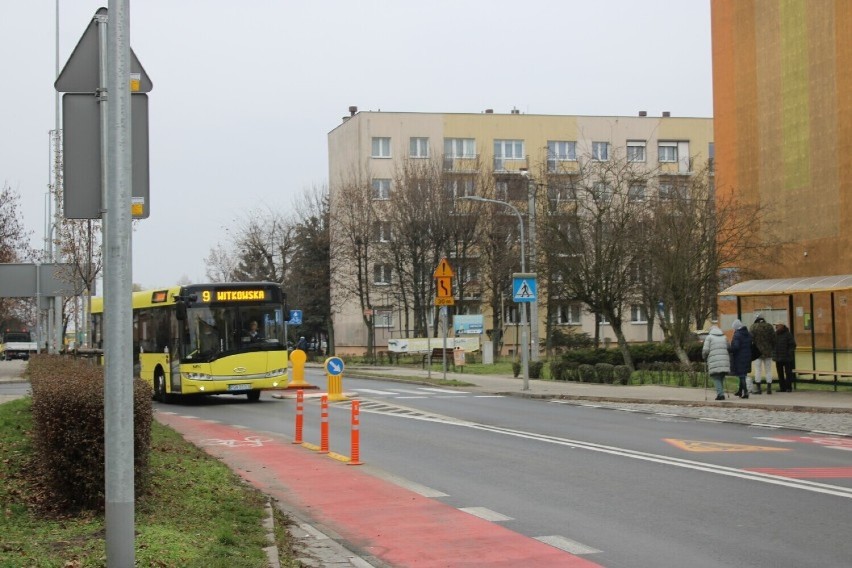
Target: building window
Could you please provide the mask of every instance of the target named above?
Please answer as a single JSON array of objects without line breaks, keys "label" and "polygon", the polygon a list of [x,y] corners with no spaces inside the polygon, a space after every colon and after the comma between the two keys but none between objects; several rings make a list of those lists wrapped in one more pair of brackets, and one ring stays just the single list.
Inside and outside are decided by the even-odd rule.
[{"label": "building window", "polygon": [[596,182],[593,187],[594,198],[598,201],[603,202],[607,202],[611,200],[612,194],[612,188],[604,182]]},{"label": "building window", "polygon": [[631,323],[647,323],[648,320],[647,315],[647,311],[645,306],[639,305],[631,305]]},{"label": "building window", "polygon": [[375,264],[373,272],[374,274],[374,284],[390,285],[392,281],[391,276],[392,272],[392,268],[390,264]]},{"label": "building window", "polygon": [[377,199],[386,200],[390,198],[390,189],[391,179],[382,179],[374,178],[372,181],[372,195],[373,199]]},{"label": "building window", "polygon": [[677,162],[678,158],[677,146],[677,142],[660,142],[658,146],[658,156],[659,162],[664,163]]},{"label": "building window", "polygon": [[668,182],[664,182],[659,184],[658,194],[660,199],[668,200],[673,198],[675,193],[674,184]]},{"label": "building window", "polygon": [[467,177],[465,178],[459,178],[449,179],[445,181],[445,187],[446,195],[450,198],[456,198],[464,196],[470,196],[475,195],[475,184],[474,179]]},{"label": "building window", "polygon": [[628,189],[628,197],[629,201],[634,202],[640,202],[645,201],[645,189],[646,189],[644,184],[632,184]]},{"label": "building window", "polygon": [[643,139],[642,141],[627,141],[627,158],[628,162],[646,162],[646,143]]},{"label": "building window", "polygon": [[514,325],[520,323],[520,312],[518,308],[519,304],[513,304],[504,306],[504,324]]},{"label": "building window", "polygon": [[557,306],[557,324],[570,325],[579,325],[581,322],[581,307],[579,303],[570,303]]},{"label": "building window", "polygon": [[494,140],[494,169],[500,171],[506,169],[506,160],[521,160],[525,158],[524,145],[523,140]]},{"label": "building window", "polygon": [[592,142],[592,159],[596,161],[607,161],[608,157],[609,143],[607,142]]},{"label": "building window", "polygon": [[393,311],[392,307],[373,307],[373,319],[374,327],[379,328],[392,328],[394,324],[393,319]]},{"label": "building window", "polygon": [[429,158],[429,139],[422,137],[412,137],[410,140],[410,151],[409,153],[411,158]]},{"label": "building window", "polygon": [[390,142],[392,140],[388,137],[372,137],[372,151],[371,158],[391,158]]},{"label": "building window", "polygon": [[391,224],[385,221],[381,221],[373,223],[373,242],[392,242]]},{"label": "building window", "polygon": [[563,162],[576,161],[576,142],[572,141],[548,141],[547,167],[547,171],[551,173],[556,173],[562,170]]},{"label": "building window", "polygon": [[507,201],[508,197],[508,181],[497,181],[495,184],[495,199],[502,201]]},{"label": "building window", "polygon": [[476,150],[475,139],[469,138],[444,138],[444,153],[446,158],[474,158],[476,155]]}]

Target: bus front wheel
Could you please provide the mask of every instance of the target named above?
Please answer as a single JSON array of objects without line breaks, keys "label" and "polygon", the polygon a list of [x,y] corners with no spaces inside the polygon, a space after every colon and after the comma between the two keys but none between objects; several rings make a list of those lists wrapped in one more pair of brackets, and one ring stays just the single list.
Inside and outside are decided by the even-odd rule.
[{"label": "bus front wheel", "polygon": [[261,393],[261,391],[259,390],[252,390],[247,393],[247,397],[249,402],[255,402],[259,401]]},{"label": "bus front wheel", "polygon": [[160,402],[167,402],[167,395],[166,391],[165,378],[164,374],[162,370],[156,370],[154,378],[154,399]]}]

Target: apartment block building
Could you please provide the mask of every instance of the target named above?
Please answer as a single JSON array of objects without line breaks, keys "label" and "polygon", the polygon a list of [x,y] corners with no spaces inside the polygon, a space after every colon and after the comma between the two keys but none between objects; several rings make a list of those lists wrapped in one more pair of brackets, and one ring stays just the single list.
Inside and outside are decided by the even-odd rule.
[{"label": "apartment block building", "polygon": [[[373,318],[376,350],[386,349],[389,341],[411,335],[411,317],[400,308],[393,266],[385,263],[363,266],[370,258],[347,258],[339,227],[334,227],[342,209],[351,214],[355,205],[340,196],[356,182],[366,188],[375,202],[389,202],[403,170],[420,161],[433,164],[440,173],[445,194],[455,198],[477,195],[487,177],[491,197],[514,206],[529,231],[531,186],[540,200],[559,199],[561,190],[586,161],[604,162],[619,160],[654,171],[653,191],[661,194],[713,163],[713,119],[674,117],[665,111],[653,117],[642,111],[635,116],[575,116],[522,114],[515,110],[502,114],[489,109],[479,113],[433,113],[360,111],[350,106],[350,114],[328,134],[329,180],[332,209],[332,272],[365,274],[372,289],[372,303],[366,307],[352,287],[337,277],[332,283],[335,341],[337,353],[363,353],[369,341],[364,318]],[[547,319],[557,328],[599,336],[604,343],[615,340],[612,331],[579,303],[562,297],[545,311],[543,292],[539,292],[539,319],[534,323],[543,346]],[[503,354],[515,352],[519,334],[517,308],[508,297],[503,302],[500,334],[492,333],[489,302],[480,293],[467,293],[450,308],[450,314],[486,314],[483,336],[501,337]],[[629,341],[661,340],[662,334],[658,327],[649,328],[646,310],[634,305],[624,331]],[[393,237],[380,221],[373,230],[371,239],[389,243]],[[527,242],[530,265],[534,267],[536,242]],[[457,277],[475,282],[476,275],[462,274],[468,267],[458,267]],[[635,199],[644,199],[645,187],[636,187]],[[506,224],[518,225],[507,209]]]},{"label": "apartment block building", "polygon": [[763,205],[770,214],[766,222],[787,242],[756,268],[766,278],[812,277],[826,275],[849,274],[852,267],[852,83],[852,3],[847,0],[711,0],[714,108],[718,152],[716,158],[716,185],[719,196],[734,193],[741,201]]}]

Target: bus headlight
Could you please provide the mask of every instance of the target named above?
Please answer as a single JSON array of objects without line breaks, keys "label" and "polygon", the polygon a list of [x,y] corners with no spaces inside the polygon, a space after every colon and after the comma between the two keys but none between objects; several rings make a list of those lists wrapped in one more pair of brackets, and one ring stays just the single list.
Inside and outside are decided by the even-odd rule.
[{"label": "bus headlight", "polygon": [[185,373],[185,376],[190,380],[207,381],[211,380],[211,376],[209,374],[201,373],[195,373],[189,372],[191,373]]},{"label": "bus headlight", "polygon": [[284,368],[278,368],[280,369],[276,369],[266,372],[265,375],[266,378],[271,378],[286,375],[288,369]]}]

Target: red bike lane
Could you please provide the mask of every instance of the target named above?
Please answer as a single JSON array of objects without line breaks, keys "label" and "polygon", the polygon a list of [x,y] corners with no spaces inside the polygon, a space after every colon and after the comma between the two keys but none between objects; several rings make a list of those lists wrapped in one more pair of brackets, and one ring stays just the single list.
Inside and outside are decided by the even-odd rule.
[{"label": "red bike lane", "polygon": [[372,556],[394,567],[416,566],[425,568],[454,566],[591,568],[599,565],[455,508],[434,499],[428,498],[366,473],[357,466],[351,466],[291,442],[283,437],[165,412],[156,412],[156,420],[180,433],[189,441],[219,459],[259,490],[297,510],[306,518],[341,537],[349,548],[365,556]]}]

